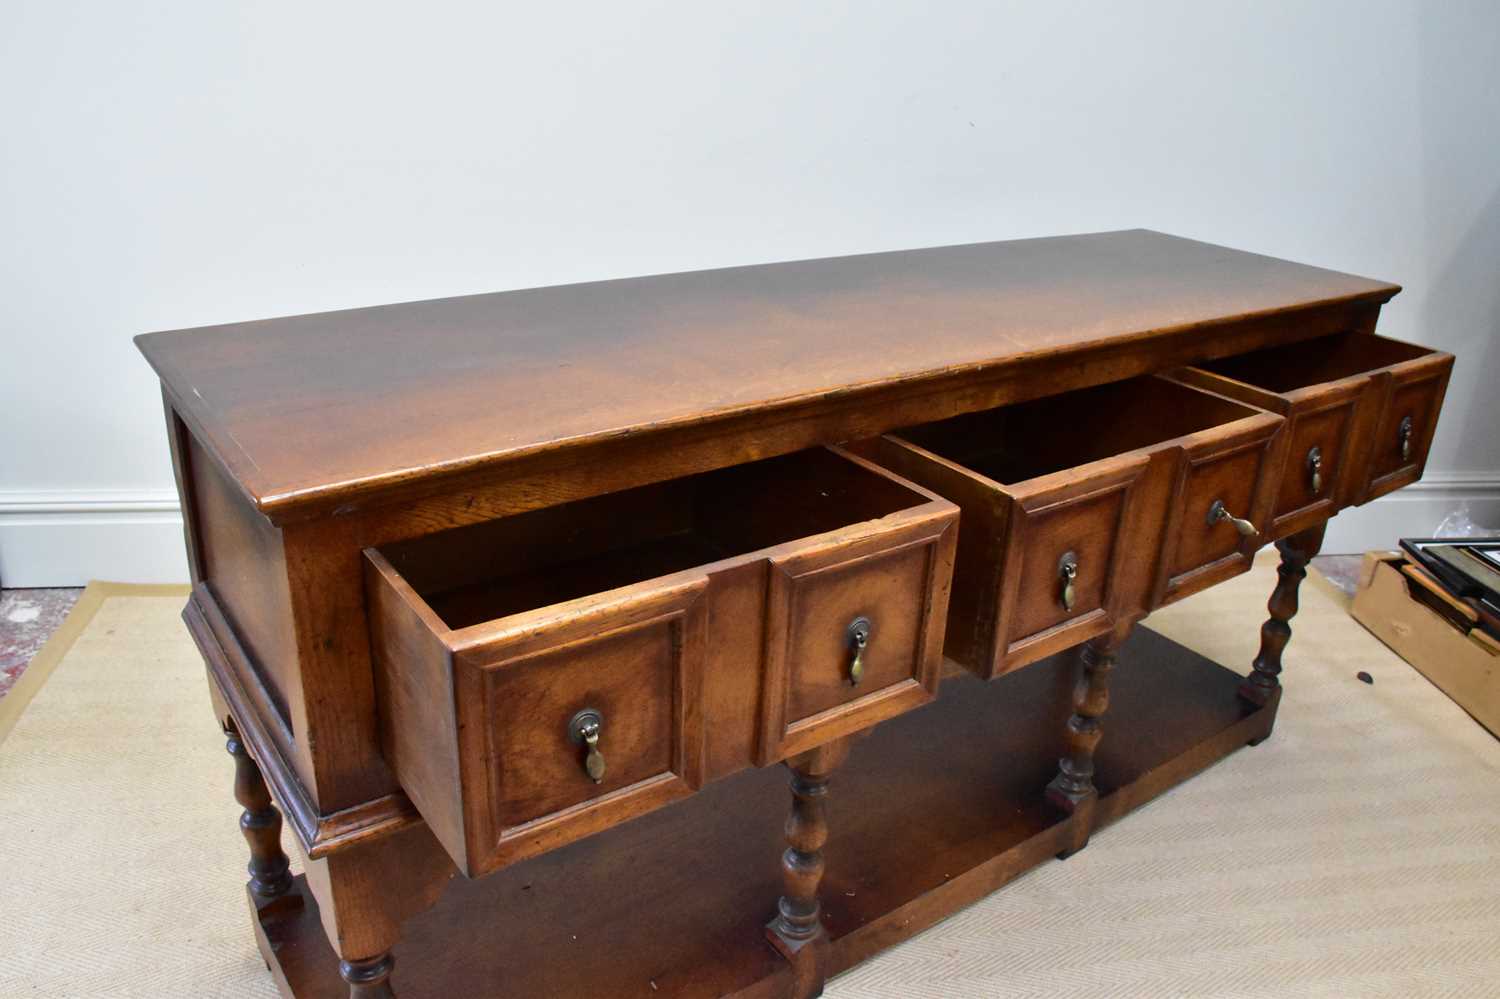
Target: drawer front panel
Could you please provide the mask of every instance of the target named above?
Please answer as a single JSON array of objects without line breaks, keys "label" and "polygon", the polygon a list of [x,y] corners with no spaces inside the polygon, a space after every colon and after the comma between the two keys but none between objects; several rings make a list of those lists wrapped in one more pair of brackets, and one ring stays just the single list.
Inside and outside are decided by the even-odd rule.
[{"label": "drawer front panel", "polygon": [[1393,378],[1387,402],[1370,446],[1369,457],[1369,487],[1363,499],[1372,499],[1419,479],[1430,447],[1447,381],[1448,370],[1445,365],[1440,370]]},{"label": "drawer front panel", "polygon": [[[365,569],[373,613],[371,636],[386,761],[461,870],[474,877],[572,842],[686,796],[707,780],[847,736],[933,698],[937,689],[958,519],[955,505],[840,449],[822,447],[365,549]],[[849,627],[858,620],[866,643],[856,650]]]},{"label": "drawer front panel", "polygon": [[[1249,568],[1254,552],[1264,539],[1265,516],[1270,512],[1272,482],[1268,479],[1270,449],[1276,438],[1271,434],[1207,454],[1186,452],[1179,485],[1169,513],[1167,568],[1163,599],[1176,599]],[[1217,502],[1232,516],[1248,520],[1259,529],[1255,535],[1245,536],[1226,518],[1210,524],[1209,515]]]},{"label": "drawer front panel", "polygon": [[[676,730],[674,686],[679,668],[680,618],[662,618],[502,665],[490,672],[486,713],[490,721],[489,764],[491,798],[498,828],[514,827],[653,777],[674,773]],[[599,747],[606,766],[602,781],[596,783],[586,771],[586,748],[570,734],[569,723],[579,712],[595,710],[601,717]]]},{"label": "drawer front panel", "polygon": [[[787,615],[791,631],[786,643],[790,671],[788,718],[793,725],[829,709],[905,681],[916,680],[921,660],[923,594],[930,569],[930,546],[911,546],[854,563],[837,565],[788,580],[786,597],[791,603]],[[861,620],[869,622],[862,652],[849,627]],[[853,684],[850,671],[857,655],[861,666],[859,683]]]},{"label": "drawer front panel", "polygon": [[1348,472],[1358,462],[1351,453],[1356,398],[1347,393],[1331,402],[1325,402],[1319,407],[1295,408],[1286,431],[1288,437],[1269,535],[1273,539],[1308,526],[1302,522],[1331,517],[1350,485]]},{"label": "drawer front panel", "polygon": [[[1148,463],[1143,455],[1097,463],[1079,471],[1082,477],[1061,487],[1016,496],[1006,537],[998,613],[1004,642],[1000,672],[1007,671],[1104,632],[1113,621],[1126,541],[1124,537],[1135,504],[1138,482]],[[1064,563],[1073,566],[1070,595]]]},{"label": "drawer front panel", "polygon": [[[470,850],[479,873],[556,847],[686,795],[701,784],[704,735],[700,697],[705,653],[705,576],[612,603],[588,608],[458,656],[461,699],[468,685],[483,710],[466,724],[483,731],[461,733],[468,796],[474,803]],[[598,722],[596,747],[603,773],[589,773],[589,748],[574,724],[583,712],[595,712]]]},{"label": "drawer front panel", "polygon": [[[771,560],[769,581],[762,741],[758,762],[766,764],[874,724],[935,696],[941,669],[941,645],[952,567],[957,511],[901,531],[835,549],[807,552]],[[854,636],[861,628],[866,636],[862,650]]]},{"label": "drawer front panel", "polygon": [[[1268,541],[1315,525],[1348,504],[1365,502],[1419,479],[1430,445],[1453,361],[1451,354],[1366,333],[1349,332],[1209,362],[1204,368],[1184,368],[1170,377],[1288,416],[1293,425]],[[1319,446],[1325,469],[1334,464],[1333,474],[1323,476],[1333,491],[1323,502],[1309,498],[1307,454],[1312,446]],[[1348,400],[1348,417],[1335,416],[1334,404]],[[1342,432],[1333,423],[1341,418],[1345,428]]]},{"label": "drawer front panel", "polygon": [[[962,511],[953,605],[948,624],[948,656],[981,676],[992,678],[1067,649],[1148,612],[1160,600],[1174,557],[1193,572],[1239,549],[1232,539],[1224,552],[1211,550],[1217,542],[1196,537],[1172,550],[1172,524],[1181,531],[1183,493],[1217,488],[1222,477],[1226,499],[1248,513],[1251,497],[1268,512],[1272,497],[1267,456],[1284,423],[1283,417],[1166,377],[1143,377],[906,428],[869,443],[868,450],[890,468],[957,503]],[[1245,459],[1233,458],[1243,446],[1252,450]],[[1188,455],[1197,467],[1186,475]]]}]

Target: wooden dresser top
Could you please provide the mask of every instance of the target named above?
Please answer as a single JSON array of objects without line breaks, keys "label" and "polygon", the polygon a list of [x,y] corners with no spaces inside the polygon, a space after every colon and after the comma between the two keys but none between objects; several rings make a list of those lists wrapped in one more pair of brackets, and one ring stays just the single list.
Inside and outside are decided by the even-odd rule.
[{"label": "wooden dresser top", "polygon": [[760,413],[1006,365],[1040,354],[1087,353],[1131,341],[1228,322],[1341,303],[1383,302],[1400,290],[1395,285],[1144,230],[1134,230],[770,264],[424,301],[143,335],[136,340],[189,423],[259,507],[269,513],[361,497],[413,478],[491,469],[523,457],[752,413]]}]

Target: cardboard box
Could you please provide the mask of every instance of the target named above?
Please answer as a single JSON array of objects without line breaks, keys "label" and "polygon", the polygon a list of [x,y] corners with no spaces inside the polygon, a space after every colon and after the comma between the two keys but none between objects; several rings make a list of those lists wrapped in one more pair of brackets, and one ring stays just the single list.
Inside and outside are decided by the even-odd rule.
[{"label": "cardboard box", "polygon": [[1350,615],[1430,680],[1494,735],[1500,736],[1500,642],[1472,626],[1460,606],[1440,590],[1424,585],[1420,567],[1408,565],[1401,552],[1379,551],[1366,553]]}]

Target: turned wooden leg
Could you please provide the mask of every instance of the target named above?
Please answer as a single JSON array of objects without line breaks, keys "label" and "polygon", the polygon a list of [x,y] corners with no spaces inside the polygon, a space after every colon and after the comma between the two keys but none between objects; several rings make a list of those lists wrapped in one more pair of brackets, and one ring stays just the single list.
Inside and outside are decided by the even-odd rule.
[{"label": "turned wooden leg", "polygon": [[395,994],[390,985],[390,978],[394,962],[391,954],[387,953],[371,958],[354,961],[345,960],[340,962],[340,975],[350,986],[349,999],[394,999]]},{"label": "turned wooden leg", "polygon": [[1074,833],[1071,843],[1059,856],[1070,856],[1085,846],[1091,833],[1097,791],[1093,782],[1095,750],[1102,736],[1102,717],[1107,709],[1109,676],[1115,665],[1117,652],[1129,634],[1132,626],[1127,625],[1084,643],[1079,650],[1079,675],[1073,691],[1073,711],[1066,727],[1066,749],[1059,761],[1059,772],[1046,789],[1047,797],[1055,805],[1072,816]]},{"label": "turned wooden leg", "polygon": [[768,939],[794,967],[793,999],[821,996],[827,969],[828,939],[822,923],[818,890],[824,871],[823,847],[829,835],[825,801],[831,775],[848,755],[849,740],[840,740],[785,761],[791,773],[793,807],[784,827],[788,846],[782,857],[784,893],[778,901],[777,914],[767,926]]},{"label": "turned wooden leg", "polygon": [[[1261,644],[1250,673],[1239,687],[1239,696],[1258,706],[1265,706],[1280,693],[1279,675],[1282,670],[1282,654],[1291,637],[1290,619],[1298,612],[1298,589],[1306,574],[1306,565],[1321,549],[1326,523],[1288,537],[1276,543],[1281,559],[1278,569],[1278,582],[1268,603],[1269,617],[1261,626]],[[1263,740],[1263,736],[1251,742],[1257,744]]]},{"label": "turned wooden leg", "polygon": [[[316,900],[323,928],[338,960],[338,970],[351,999],[388,999],[397,993],[393,982],[394,954],[405,922],[434,905],[457,872],[449,855],[426,824],[416,824],[368,842],[348,847],[316,859],[301,855],[307,889]],[[262,952],[274,965],[283,962],[277,951]]]},{"label": "turned wooden leg", "polygon": [[236,799],[244,808],[240,821],[241,830],[249,846],[251,857],[248,867],[250,876],[249,889],[258,902],[273,900],[285,894],[291,883],[288,858],[281,848],[280,838],[282,823],[281,815],[274,805],[260,769],[248,752],[231,720],[225,725],[226,749],[235,760],[236,768],[234,791]]}]

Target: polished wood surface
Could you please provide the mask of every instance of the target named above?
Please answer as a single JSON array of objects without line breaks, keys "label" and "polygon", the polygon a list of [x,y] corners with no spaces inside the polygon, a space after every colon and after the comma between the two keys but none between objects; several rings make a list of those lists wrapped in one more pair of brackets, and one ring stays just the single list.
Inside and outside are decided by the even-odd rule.
[{"label": "polished wood surface", "polygon": [[[256,883],[249,896],[263,950],[285,995],[628,994],[815,996],[829,975],[926,926],[1048,856],[1080,850],[1097,828],[1272,728],[1298,570],[1327,517],[1421,475],[1452,357],[1373,335],[1380,308],[1396,286],[1137,230],[803,262],[443,300],[145,336],[139,345],[160,374],[194,587],[184,618],[207,663],[215,714],[233,738]],[[1252,674],[1243,681],[1134,626],[1149,610],[1247,569],[1257,547],[1280,539],[1286,563]],[[307,875],[285,889],[271,800],[282,809]],[[784,759],[793,773],[790,803],[767,766]]]},{"label": "polished wood surface", "polygon": [[[233,622],[214,636],[222,649],[265,647],[268,655],[225,656],[291,776],[285,781],[323,817],[356,812],[362,819],[350,836],[403,821],[400,790],[378,745],[379,716],[360,551],[726,466],[1240,352],[1348,331],[1368,334],[1392,285],[1350,279],[1147,233],[1045,240],[1045,274],[1020,266],[994,293],[1009,293],[1024,313],[1026,276],[1054,289],[1058,310],[1082,323],[1066,350],[1008,349],[987,361],[807,396],[790,403],[736,409],[617,436],[555,439],[555,446],[499,463],[441,464],[307,497],[292,507],[265,504],[255,469],[218,439],[202,399],[201,379],[163,367],[165,397],[177,455],[202,619]],[[190,353],[223,358],[217,378],[258,392],[266,415],[304,413],[318,401],[286,394],[314,364],[310,357],[269,384],[260,368],[233,360],[263,350],[258,326],[143,340],[149,356],[174,343]],[[1154,330],[1095,336],[1114,321],[1104,313],[1079,315],[1073,302],[1111,302],[1128,314],[1166,307],[1148,302],[1152,288],[1188,309],[1193,319]],[[254,465],[309,461],[325,423],[312,418],[289,419]],[[201,551],[216,519],[252,519],[260,509],[274,530],[226,533],[246,541],[208,567]],[[402,410],[403,432],[439,442],[451,436],[430,399]],[[399,402],[403,368],[394,357],[383,372],[367,372],[367,399]],[[1218,270],[1260,274],[1257,300],[1280,303],[1250,312],[1244,294],[1224,292],[1247,281]],[[487,396],[482,409],[524,423],[531,415],[510,411],[518,392]],[[229,490],[196,485],[194,465],[213,465]],[[1031,242],[983,251],[1029,260]],[[377,427],[391,403],[369,401]],[[381,432],[369,442],[399,444],[399,435]],[[1166,268],[1162,256],[1198,259]],[[657,394],[676,398],[681,388],[671,382]],[[740,578],[735,592],[745,597],[752,582]],[[794,380],[802,368],[792,362],[783,374]],[[1126,287],[1126,274],[1143,281],[1134,291]],[[1114,248],[1100,257],[1098,238]],[[1056,281],[1073,280],[1065,296]],[[1213,302],[1225,311],[1201,313]]]},{"label": "polished wood surface", "polygon": [[821,993],[829,968],[829,937],[822,920],[820,888],[826,868],[823,849],[830,835],[827,798],[833,774],[846,761],[852,742],[846,738],[830,742],[785,761],[791,775],[792,808],[785,825],[787,848],[782,856],[783,892],[777,903],[775,914],[767,925],[767,939],[788,961],[793,972],[788,999],[808,999]]},{"label": "polished wood surface", "polygon": [[[1270,347],[1173,372],[1168,376],[1285,416],[1288,422],[1286,453],[1270,536],[1281,537],[1325,521],[1339,507],[1371,500],[1418,479],[1424,469],[1454,359],[1445,352],[1372,335],[1347,333],[1306,342]],[[1318,489],[1313,489],[1312,460],[1315,448],[1318,460]]]},{"label": "polished wood surface", "polygon": [[[406,999],[469,997],[762,997],[794,995],[791,967],[766,941],[761,927],[776,913],[785,873],[779,864],[789,801],[787,771],[778,767],[743,772],[665,810],[479,880],[457,882],[432,911],[414,918],[395,954],[394,989]],[[827,784],[828,817],[819,908],[829,947],[827,973],[837,973],[921,931],[1065,850],[1073,841],[1073,818],[1048,804],[1039,791],[1056,770],[1077,662],[1068,652],[990,683],[959,675],[948,683],[938,703],[877,728],[854,744]],[[1101,743],[1094,779],[1100,796],[1096,829],[1269,731],[1270,712],[1250,707],[1235,695],[1239,676],[1141,627],[1119,651],[1122,677],[1108,706],[1111,730],[1132,735]],[[313,897],[304,893],[302,909],[257,921],[263,956],[303,999],[344,999],[346,991],[319,927]]]},{"label": "polished wood surface", "polygon": [[1261,626],[1259,651],[1252,664],[1252,669],[1240,689],[1241,696],[1255,705],[1266,705],[1279,692],[1282,655],[1291,637],[1290,621],[1298,611],[1298,592],[1309,562],[1320,551],[1326,525],[1319,525],[1279,541],[1276,546],[1280,556],[1277,584],[1268,602],[1269,617]]},{"label": "polished wood surface", "polygon": [[1214,393],[1156,377],[1141,377],[907,428],[855,447],[902,475],[958,502],[963,517],[946,654],[986,677],[999,675],[1140,618],[1161,605],[1245,570],[1265,535],[1244,537],[1227,523],[1207,520],[1214,502],[1264,524],[1279,463],[1281,418]]},{"label": "polished wood surface", "polygon": [[500,467],[523,456],[659,435],[667,429],[753,413],[766,422],[801,404],[875,399],[892,386],[944,386],[1042,354],[1061,360],[1183,331],[1199,358],[1217,354],[1222,323],[1326,306],[1384,302],[1399,290],[1393,285],[1143,230],[802,261],[427,301],[147,335],[137,340],[188,421],[261,509],[280,515],[306,505],[328,510],[416,478]]},{"label": "polished wood surface", "polygon": [[290,886],[289,859],[281,847],[282,821],[258,766],[246,750],[243,742],[231,723],[226,728],[226,750],[235,761],[236,771],[234,786],[235,799],[243,808],[239,824],[250,850],[250,860],[247,867],[250,877],[247,887],[252,896],[261,899],[272,899],[285,893]]},{"label": "polished wood surface", "polygon": [[1072,692],[1072,712],[1066,724],[1064,747],[1058,762],[1058,773],[1046,787],[1047,800],[1074,818],[1068,845],[1059,855],[1065,858],[1083,848],[1091,835],[1098,792],[1094,782],[1096,752],[1103,735],[1103,718],[1108,708],[1110,677],[1115,668],[1118,653],[1131,633],[1133,625],[1127,621],[1116,624],[1110,632],[1091,639],[1078,647],[1078,676]]},{"label": "polished wood surface", "polygon": [[[366,551],[371,628],[384,757],[463,871],[474,876],[579,838],[682,797],[713,777],[815,748],[929,701],[937,692],[958,508],[838,449],[817,449]],[[600,716],[596,775],[570,726],[582,711]],[[848,639],[854,622],[866,622],[869,645],[856,655]],[[741,580],[758,578],[757,592],[744,593]],[[738,686],[746,671],[759,686]]]}]

